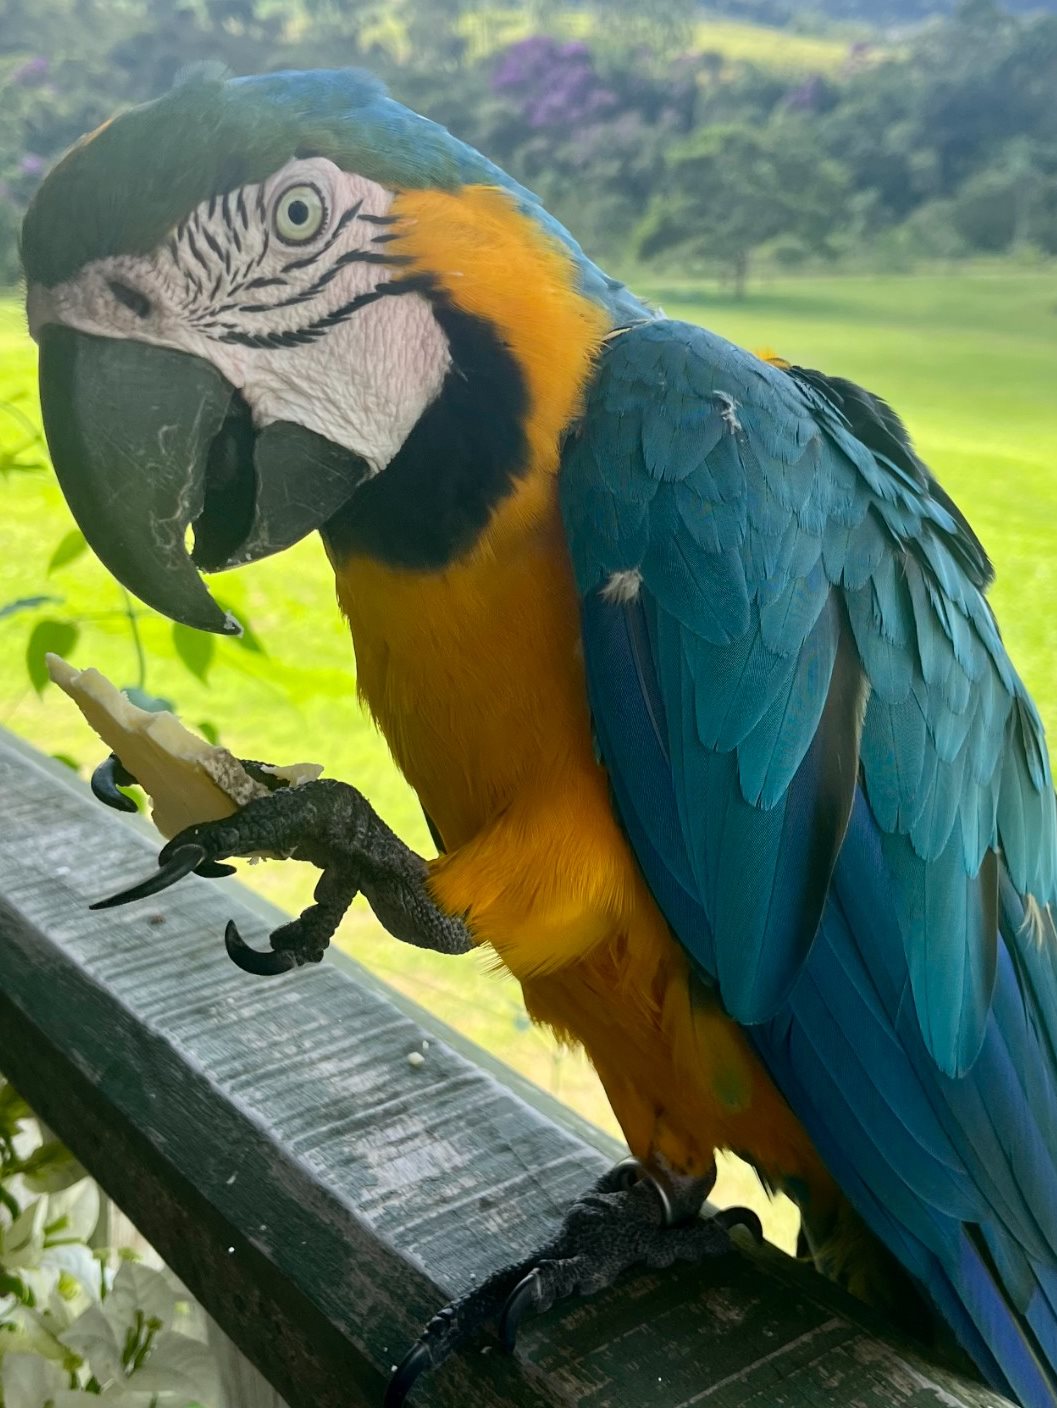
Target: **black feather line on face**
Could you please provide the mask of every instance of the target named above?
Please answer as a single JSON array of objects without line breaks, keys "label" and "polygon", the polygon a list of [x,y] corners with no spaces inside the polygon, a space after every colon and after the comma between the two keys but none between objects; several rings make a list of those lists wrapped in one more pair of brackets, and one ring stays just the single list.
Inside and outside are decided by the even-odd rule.
[{"label": "black feather line on face", "polygon": [[283,287],[287,286],[287,280],[281,277],[270,277],[260,276],[248,281],[244,286],[245,289],[262,289],[272,287]]},{"label": "black feather line on face", "polygon": [[347,507],[326,525],[322,533],[336,561],[359,552],[396,567],[437,571],[463,554],[481,536],[498,504],[512,492],[528,461],[524,426],[529,404],[524,379],[516,360],[488,322],[457,311],[434,289],[432,293],[433,311],[448,340],[453,362],[438,397],[426,410],[389,466],[357,490]]},{"label": "black feather line on face", "polygon": [[299,269],[309,267],[330,250],[347,226],[357,215],[362,204],[362,200],[347,210],[337,223],[330,237],[322,247],[312,254],[290,261],[283,266],[283,272],[287,273]]},{"label": "black feather line on face", "polygon": [[226,270],[230,273],[230,252],[228,248],[220,244],[206,225],[200,225],[199,230],[203,240],[215,257],[219,260]]},{"label": "black feather line on face", "polygon": [[270,250],[270,230],[265,225],[263,235],[262,247],[256,258],[251,265],[251,268],[259,268],[266,258]]},{"label": "black feather line on face", "polygon": [[190,229],[188,229],[186,235],[186,242],[191,255],[206,273],[211,273],[210,267],[200,250]]},{"label": "black feather line on face", "polygon": [[[353,250],[341,256],[310,286],[281,299],[265,303],[228,303],[215,311],[220,312],[235,310],[244,313],[257,315],[309,302],[320,294],[344,268],[353,263],[361,263],[397,266],[409,264],[410,260],[404,256],[386,256],[370,251]],[[254,281],[244,287],[264,286],[264,281]],[[286,280],[276,280],[281,284],[285,284]]]},{"label": "black feather line on face", "polygon": [[[421,277],[411,277],[400,280],[391,280],[380,284],[301,328],[276,332],[248,333],[230,324],[220,324],[226,330],[215,340],[253,348],[274,348],[300,346],[324,336],[329,330],[352,317],[364,307],[384,297],[424,291],[429,287],[429,281]],[[302,299],[293,299],[288,302],[298,302]]]}]

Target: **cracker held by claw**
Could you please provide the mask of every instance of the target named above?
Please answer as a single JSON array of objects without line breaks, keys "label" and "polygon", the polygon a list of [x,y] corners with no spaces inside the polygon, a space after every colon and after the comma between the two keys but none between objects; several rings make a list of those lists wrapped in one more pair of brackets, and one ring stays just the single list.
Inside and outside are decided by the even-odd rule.
[{"label": "cracker held by claw", "polygon": [[[234,755],[191,732],[169,711],[149,712],[135,705],[96,669],[77,670],[57,655],[47,654],[46,661],[51,679],[75,702],[90,725],[151,797],[153,823],[168,838],[190,825],[226,817],[255,798],[267,795],[267,788],[251,776]],[[295,786],[321,775],[321,765],[302,763],[265,769]]]}]

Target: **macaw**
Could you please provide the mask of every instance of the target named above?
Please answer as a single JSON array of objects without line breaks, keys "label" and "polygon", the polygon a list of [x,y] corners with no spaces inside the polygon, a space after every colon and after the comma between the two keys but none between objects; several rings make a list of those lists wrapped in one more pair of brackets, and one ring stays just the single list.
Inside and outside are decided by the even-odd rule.
[{"label": "macaw", "polygon": [[[1040,718],[1007,655],[985,595],[993,570],[981,544],[885,402],[849,382],[742,350],[706,329],[667,319],[597,267],[526,189],[361,73],[335,70],[228,79],[202,72],[81,141],[43,182],[24,220],[22,249],[47,439],[68,504],[101,560],[144,603],[203,631],[235,631],[199,576],[274,554],[318,530],[354,640],[359,692],[426,811],[440,854],[428,862],[401,843],[352,786],[326,779],[257,799],[231,818],[190,828],[164,847],[157,873],[115,903],[261,848],[318,865],[317,901],[258,954],[228,925],[228,950],[245,968],[273,973],[319,957],[357,891],[396,937],[453,954],[487,944],[521,984],[530,1016],[589,1053],[637,1162],[587,1193],[543,1252],[495,1276],[430,1324],[389,1390],[398,1405],[416,1376],[498,1313],[508,1342],[523,1312],[607,1283],[624,1265],[722,1253],[734,1219],[697,1219],[719,1149],[733,1149],[800,1206],[806,1244],[827,1274],[973,1362],[987,1382],[1028,1408],[1057,1405],[1057,846],[1054,790]],[[119,761],[95,785],[113,799]]]}]

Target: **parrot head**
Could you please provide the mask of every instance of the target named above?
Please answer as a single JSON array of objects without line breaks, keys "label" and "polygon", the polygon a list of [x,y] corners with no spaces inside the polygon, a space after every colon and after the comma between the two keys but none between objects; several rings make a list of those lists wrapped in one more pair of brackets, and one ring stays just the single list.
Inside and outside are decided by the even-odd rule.
[{"label": "parrot head", "polygon": [[[63,492],[87,540],[111,572],[143,601],[182,623],[223,633],[238,630],[199,576],[275,554],[319,528],[333,553],[363,547],[408,569],[439,566],[472,542],[541,439],[557,440],[587,373],[590,346],[641,307],[621,285],[603,275],[529,194],[481,155],[393,100],[368,74],[337,70],[225,79],[201,72],[156,101],[120,115],[72,148],[43,183],[26,215],[21,241],[30,331],[39,344],[41,401],[46,435]],[[572,369],[571,394],[548,411],[548,387]]]}]

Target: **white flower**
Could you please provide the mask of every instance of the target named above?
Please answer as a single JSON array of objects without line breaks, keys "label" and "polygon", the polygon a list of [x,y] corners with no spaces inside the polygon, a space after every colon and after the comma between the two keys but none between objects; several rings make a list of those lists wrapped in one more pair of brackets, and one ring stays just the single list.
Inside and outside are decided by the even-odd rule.
[{"label": "white flower", "polygon": [[177,1304],[178,1284],[170,1274],[137,1261],[123,1260],[114,1274],[115,1252],[93,1252],[87,1244],[100,1224],[100,1190],[65,1150],[21,1115],[12,1129],[13,1095],[0,1084],[0,1114],[7,1110],[5,1130],[11,1141],[0,1145],[0,1183],[6,1196],[0,1203],[0,1271],[6,1278],[6,1294],[0,1297],[0,1401],[8,1408],[155,1408],[214,1408],[221,1400],[218,1367],[207,1345],[171,1328],[178,1313],[185,1322],[187,1309]]},{"label": "white flower", "polygon": [[5,1353],[0,1361],[0,1387],[5,1408],[41,1408],[69,1387],[69,1378],[55,1362],[27,1353]]}]

